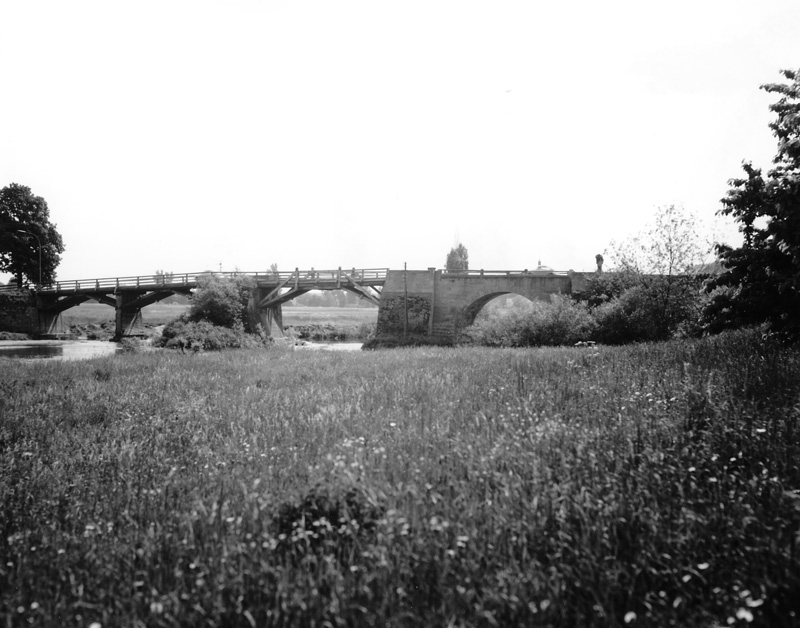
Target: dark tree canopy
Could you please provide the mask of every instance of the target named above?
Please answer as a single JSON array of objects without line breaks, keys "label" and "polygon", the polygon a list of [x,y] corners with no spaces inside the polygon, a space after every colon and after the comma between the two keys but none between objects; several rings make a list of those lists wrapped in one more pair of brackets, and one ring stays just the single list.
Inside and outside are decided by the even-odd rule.
[{"label": "dark tree canopy", "polygon": [[[63,241],[54,224],[49,221],[49,210],[46,202],[43,198],[33,195],[29,187],[13,183],[0,190],[0,271],[13,274],[18,287],[21,288],[25,282],[38,284],[40,277],[43,284],[52,283],[55,279],[57,266],[60,262],[60,255],[64,250]],[[41,270],[39,265],[40,255],[41,244]]]},{"label": "dark tree canopy", "polygon": [[718,246],[718,254],[725,269],[724,273],[710,284],[710,289],[716,291],[708,311],[711,328],[717,330],[724,328],[765,323],[771,330],[795,336],[800,335],[800,71],[783,70],[783,74],[789,82],[763,85],[762,89],[780,97],[770,108],[778,117],[770,126],[779,142],[773,168],[764,176],[761,170],[748,163],[743,164],[745,177],[732,179],[720,213],[735,218],[743,237],[743,244],[738,248],[722,245]]},{"label": "dark tree canopy", "polygon": [[468,270],[469,266],[467,249],[464,245],[459,243],[457,246],[451,249],[447,256],[445,268],[451,271]]}]

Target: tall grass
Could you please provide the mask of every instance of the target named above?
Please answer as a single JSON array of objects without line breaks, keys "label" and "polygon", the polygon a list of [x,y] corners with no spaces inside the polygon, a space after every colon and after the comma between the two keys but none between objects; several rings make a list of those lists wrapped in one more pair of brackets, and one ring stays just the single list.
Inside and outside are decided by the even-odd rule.
[{"label": "tall grass", "polygon": [[73,363],[0,363],[0,617],[8,626],[218,626],[620,626],[796,625],[800,601],[798,546],[800,527],[800,353],[742,332],[700,341],[596,349],[414,349],[358,354],[278,351],[187,355],[168,353],[126,355]]}]

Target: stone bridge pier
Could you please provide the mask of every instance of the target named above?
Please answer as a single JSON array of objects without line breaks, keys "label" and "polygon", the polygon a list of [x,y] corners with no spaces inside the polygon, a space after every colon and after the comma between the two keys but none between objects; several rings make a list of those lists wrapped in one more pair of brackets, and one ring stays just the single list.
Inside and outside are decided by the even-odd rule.
[{"label": "stone bridge pier", "polygon": [[451,272],[432,269],[424,271],[388,271],[379,306],[377,337],[427,336],[455,340],[464,329],[473,323],[478,312],[492,299],[505,294],[517,294],[531,300],[549,300],[553,294],[570,294],[583,289],[586,277],[581,273],[544,270],[528,271],[471,271]]}]

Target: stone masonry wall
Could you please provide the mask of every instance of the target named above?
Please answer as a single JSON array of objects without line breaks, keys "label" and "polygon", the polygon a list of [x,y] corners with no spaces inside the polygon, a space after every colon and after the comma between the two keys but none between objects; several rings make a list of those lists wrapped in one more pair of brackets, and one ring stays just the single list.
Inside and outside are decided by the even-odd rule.
[{"label": "stone masonry wall", "polygon": [[430,317],[432,313],[433,289],[433,277],[431,271],[389,271],[382,293],[379,307],[377,327],[377,336],[395,335],[399,336],[403,333],[407,306],[408,312],[408,324],[406,330],[408,334],[417,335],[428,335]]},{"label": "stone masonry wall", "polygon": [[406,301],[405,295],[382,298],[379,310],[377,328],[379,335],[383,333],[400,333],[404,330],[406,306],[408,313],[407,333],[414,334],[427,334],[431,309],[431,298],[425,295],[409,294]]}]

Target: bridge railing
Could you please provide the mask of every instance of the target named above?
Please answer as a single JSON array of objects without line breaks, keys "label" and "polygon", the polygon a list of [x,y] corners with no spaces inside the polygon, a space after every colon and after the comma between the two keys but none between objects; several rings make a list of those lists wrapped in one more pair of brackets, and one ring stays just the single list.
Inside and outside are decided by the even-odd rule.
[{"label": "bridge railing", "polygon": [[[385,280],[388,273],[389,268],[359,269],[354,268],[348,269],[341,268],[329,270],[319,270],[312,268],[308,270],[295,269],[295,271],[287,273],[278,273],[280,281],[287,280],[304,285],[319,283],[345,282],[350,278],[357,282],[372,282]],[[258,274],[255,279],[273,279],[275,275],[270,276]]]},{"label": "bridge railing", "polygon": [[169,274],[131,276],[127,277],[112,277],[58,281],[43,287],[43,291],[52,292],[85,291],[89,290],[104,291],[111,291],[121,288],[128,288],[170,286],[178,286],[182,285],[195,286],[199,277],[210,275],[212,273],[167,273]]}]

